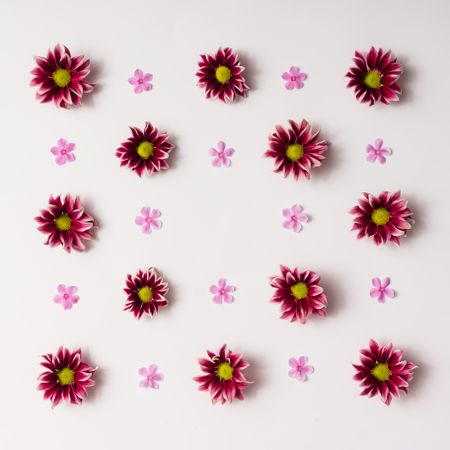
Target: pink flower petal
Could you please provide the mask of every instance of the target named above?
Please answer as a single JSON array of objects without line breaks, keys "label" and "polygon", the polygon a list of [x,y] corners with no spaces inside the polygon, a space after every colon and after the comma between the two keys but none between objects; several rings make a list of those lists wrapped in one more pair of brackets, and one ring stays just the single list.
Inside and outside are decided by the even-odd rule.
[{"label": "pink flower petal", "polygon": [[223,297],[223,301],[226,303],[232,303],[234,301],[234,297],[228,293],[226,292],[221,296]]},{"label": "pink flower petal", "polygon": [[147,376],[147,368],[145,367],[143,367],[138,370],[138,374],[145,377]]},{"label": "pink flower petal", "polygon": [[137,84],[134,89],[134,92],[138,94],[143,92],[143,88],[142,84]]},{"label": "pink flower petal", "polygon": [[148,207],[144,207],[142,208],[141,208],[140,212],[142,215],[142,216],[146,217],[150,217],[150,208]]},{"label": "pink flower petal", "polygon": [[144,217],[142,216],[137,216],[135,219],[135,223],[138,225],[143,225],[146,221]]},{"label": "pink flower petal", "polygon": [[288,371],[288,375],[293,378],[297,378],[298,376],[298,371],[295,369],[293,369]]},{"label": "pink flower petal", "polygon": [[380,150],[382,148],[383,144],[383,140],[381,138],[377,138],[375,141],[375,148],[376,150]]},{"label": "pink flower petal", "polygon": [[212,161],[212,165],[215,167],[220,167],[221,165],[221,158],[219,157],[220,158],[216,158]]},{"label": "pink flower petal", "polygon": [[370,296],[374,298],[378,296],[379,292],[379,288],[372,288],[370,291]]},{"label": "pink flower petal", "polygon": [[58,139],[57,143],[58,147],[62,148],[60,149],[65,149],[65,148],[67,144],[67,140],[63,138],[59,138],[61,139]]},{"label": "pink flower petal", "polygon": [[132,86],[136,86],[138,84],[138,80],[136,78],[132,77],[128,79],[129,84],[134,85]]},{"label": "pink flower petal", "polygon": [[153,209],[153,211],[152,209],[149,215],[149,217],[153,219],[157,218],[161,216],[161,212],[157,209]]},{"label": "pink flower petal", "polygon": [[146,379],[139,381],[139,386],[143,388],[148,388],[149,386],[149,381]]},{"label": "pink flower petal", "polygon": [[219,304],[223,303],[222,302],[222,298],[221,294],[216,294],[218,295],[213,296],[213,299],[214,303]]},{"label": "pink flower petal", "polygon": [[384,288],[388,287],[390,285],[391,281],[390,277],[386,277],[386,279],[385,277],[381,285]]},{"label": "pink flower petal", "polygon": [[142,225],[141,231],[142,229],[142,232],[146,234],[150,234],[151,232],[151,227],[150,223],[146,222]]},{"label": "pink flower petal", "polygon": [[395,291],[393,289],[389,288],[385,288],[384,291],[385,296],[389,298],[394,298],[395,296]]},{"label": "pink flower petal", "polygon": [[135,77],[139,79],[142,79],[144,75],[143,71],[140,69],[136,69],[134,73]]},{"label": "pink flower petal", "polygon": [[291,66],[290,69],[290,73],[295,76],[300,73],[300,68],[296,66]]},{"label": "pink flower petal", "polygon": [[149,73],[147,73],[143,76],[143,80],[146,82],[149,82],[153,80],[153,75]]},{"label": "pink flower petal", "polygon": [[217,145],[217,147],[219,151],[219,152],[223,152],[225,148],[225,144],[226,145],[223,141],[219,141]]},{"label": "pink flower petal", "polygon": [[376,277],[372,278],[372,285],[376,287],[376,288],[380,288],[381,286],[381,282],[380,278]]},{"label": "pink flower petal", "polygon": [[233,155],[235,151],[233,148],[226,148],[224,151],[224,155],[229,157]]},{"label": "pink flower petal", "polygon": [[151,375],[155,374],[155,373],[157,370],[157,365],[153,364],[151,364],[150,366],[149,364],[148,371],[147,375]]},{"label": "pink flower petal", "polygon": [[222,278],[220,278],[218,282],[218,285],[220,289],[223,289],[226,285],[226,279]]},{"label": "pink flower petal", "polygon": [[66,162],[66,156],[62,154],[58,155],[60,156],[57,156],[56,160],[56,164],[59,165],[64,165]]},{"label": "pink flower petal", "polygon": [[56,156],[60,155],[61,151],[58,147],[55,146],[50,149],[50,150],[52,154]]},{"label": "pink flower petal", "polygon": [[218,287],[215,285],[211,285],[209,289],[210,293],[215,294],[219,293],[218,292]]},{"label": "pink flower petal", "polygon": [[68,286],[67,289],[67,293],[70,295],[72,295],[76,293],[77,291],[77,287],[75,286]]},{"label": "pink flower petal", "polygon": [[288,72],[284,72],[281,77],[282,77],[282,79],[286,80],[290,80],[291,76]]},{"label": "pink flower petal", "polygon": [[290,358],[288,361],[289,366],[290,366],[296,369],[298,365],[297,359],[295,358]]}]

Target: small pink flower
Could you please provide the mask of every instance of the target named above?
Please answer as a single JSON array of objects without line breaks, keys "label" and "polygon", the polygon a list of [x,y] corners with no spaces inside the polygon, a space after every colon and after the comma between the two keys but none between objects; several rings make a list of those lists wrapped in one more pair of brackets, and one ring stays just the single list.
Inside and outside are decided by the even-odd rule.
[{"label": "small pink flower", "polygon": [[56,156],[56,164],[63,165],[67,162],[72,162],[76,159],[74,154],[72,153],[75,148],[75,143],[68,143],[66,139],[61,138],[57,140],[57,145],[52,147],[50,150],[52,154]]},{"label": "small pink flower", "polygon": [[78,302],[79,298],[76,294],[77,290],[77,286],[66,286],[62,284],[57,286],[58,294],[54,298],[54,303],[62,304],[64,309],[71,309],[73,305]]},{"label": "small pink flower", "polygon": [[150,91],[153,87],[150,82],[153,78],[153,75],[149,73],[144,74],[141,69],[136,69],[134,73],[134,77],[128,79],[129,84],[134,85],[134,92],[138,94],[144,91]]},{"label": "small pink flower", "polygon": [[143,207],[140,212],[141,212],[141,216],[137,216],[135,219],[135,223],[140,226],[143,233],[150,234],[152,230],[152,226],[155,229],[160,229],[162,225],[161,221],[156,219],[161,215],[160,211],[156,209],[152,209],[149,207]]},{"label": "small pink flower", "polygon": [[288,373],[289,377],[296,378],[299,382],[303,382],[307,381],[307,375],[314,373],[314,368],[308,364],[308,357],[302,355],[299,359],[293,358],[289,358],[289,365],[292,369]]},{"label": "small pink flower", "polygon": [[138,369],[138,374],[145,378],[139,382],[139,387],[147,388],[158,389],[159,387],[158,381],[162,381],[164,377],[163,374],[157,372],[157,365],[152,364],[145,368],[145,367]]},{"label": "small pink flower", "polygon": [[386,160],[386,156],[391,156],[392,152],[391,148],[383,147],[383,140],[378,137],[375,141],[374,145],[368,144],[366,148],[367,156],[367,161],[372,162],[377,161],[382,164],[385,164]]},{"label": "small pink flower", "polygon": [[230,293],[236,290],[235,286],[227,285],[226,279],[220,278],[218,281],[218,285],[211,285],[209,290],[212,294],[216,294],[213,297],[213,302],[217,304],[222,304],[223,302],[227,303],[231,303],[234,301],[234,297]]},{"label": "small pink flower", "polygon": [[232,156],[234,153],[234,148],[226,148],[226,144],[222,141],[219,141],[217,145],[217,149],[211,147],[209,150],[210,155],[214,157],[212,164],[213,166],[218,167],[223,166],[228,167],[231,165],[231,161],[228,157]]},{"label": "small pink flower", "polygon": [[286,81],[285,86],[286,90],[293,90],[294,88],[299,89],[303,88],[304,84],[303,82],[306,78],[306,74],[301,72],[299,68],[293,65],[289,70],[289,72],[284,72],[282,75],[282,79]]},{"label": "small pink flower", "polygon": [[305,223],[309,220],[308,216],[302,212],[303,210],[302,206],[298,204],[294,204],[291,208],[287,208],[282,210],[282,214],[286,219],[283,223],[283,227],[287,229],[291,229],[296,232],[300,232],[302,229],[302,222]]},{"label": "small pink flower", "polygon": [[370,291],[370,296],[377,299],[379,303],[384,303],[386,298],[393,298],[395,295],[395,291],[388,287],[391,281],[389,277],[386,277],[382,282],[379,277],[372,278],[372,285],[374,286]]}]

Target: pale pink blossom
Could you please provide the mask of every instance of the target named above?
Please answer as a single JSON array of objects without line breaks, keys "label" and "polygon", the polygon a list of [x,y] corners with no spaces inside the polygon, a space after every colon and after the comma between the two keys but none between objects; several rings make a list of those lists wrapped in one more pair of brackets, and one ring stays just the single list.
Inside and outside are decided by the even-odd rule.
[{"label": "pale pink blossom", "polygon": [[230,293],[235,291],[236,289],[234,286],[228,285],[226,279],[220,278],[217,285],[210,285],[209,291],[214,294],[213,298],[213,302],[217,304],[222,304],[223,302],[227,303],[231,303],[234,301],[234,297]]},{"label": "pale pink blossom", "polygon": [[52,154],[56,156],[56,164],[63,165],[67,162],[72,162],[76,159],[74,154],[72,153],[75,148],[75,143],[68,143],[66,139],[61,138],[57,140],[57,145],[52,147],[50,150]]},{"label": "pale pink blossom", "polygon": [[141,210],[141,215],[135,218],[135,223],[140,226],[143,233],[150,234],[152,230],[152,228],[156,229],[160,229],[162,225],[161,221],[156,219],[162,215],[160,211],[156,209],[152,209],[149,207],[143,207]]},{"label": "pale pink blossom", "polygon": [[298,204],[294,204],[291,208],[282,209],[282,213],[286,220],[283,223],[283,227],[287,229],[291,229],[296,232],[300,232],[302,229],[302,223],[306,223],[309,219],[307,215],[302,212],[303,210],[302,206]]},{"label": "pale pink blossom", "polygon": [[162,381],[164,377],[162,373],[157,372],[158,367],[154,364],[152,364],[148,366],[148,368],[144,367],[139,369],[138,372],[144,378],[139,382],[139,386],[143,388],[147,388],[158,389],[159,387],[158,381]]},{"label": "pale pink blossom", "polygon": [[374,145],[368,144],[366,148],[367,156],[367,161],[372,162],[377,161],[382,164],[385,164],[386,160],[386,156],[391,156],[392,152],[391,148],[383,147],[383,140],[378,137],[375,141]]},{"label": "pale pink blossom", "polygon": [[389,277],[384,278],[382,282],[380,278],[376,277],[372,279],[372,283],[373,287],[370,291],[370,296],[377,299],[379,303],[384,303],[386,298],[393,298],[395,295],[395,291],[389,287],[391,281]]},{"label": "pale pink blossom", "polygon": [[73,305],[78,302],[79,298],[76,294],[77,290],[77,286],[66,286],[60,283],[57,287],[58,294],[54,298],[54,302],[58,304],[62,304],[64,309],[71,309]]},{"label": "pale pink blossom", "polygon": [[226,148],[226,144],[223,141],[219,141],[217,145],[217,149],[211,147],[209,150],[210,155],[213,157],[212,164],[213,166],[218,167],[222,166],[229,167],[231,164],[231,160],[232,159],[228,158],[234,154],[234,148]]},{"label": "pale pink blossom", "polygon": [[140,69],[136,69],[134,73],[134,77],[129,78],[128,81],[134,88],[134,92],[138,94],[144,91],[150,91],[153,87],[151,83],[149,83],[153,80],[153,75],[149,73],[145,73]]},{"label": "pale pink blossom", "polygon": [[299,89],[303,88],[304,84],[303,82],[306,78],[306,74],[301,72],[299,67],[293,66],[289,70],[289,72],[284,72],[282,75],[282,79],[286,81],[285,88],[289,90],[293,90],[294,88]]},{"label": "pale pink blossom", "polygon": [[310,365],[308,365],[308,357],[304,356],[300,356],[298,359],[294,358],[289,358],[289,365],[291,368],[288,373],[289,377],[296,378],[299,382],[303,382],[307,381],[307,376],[314,372],[314,368]]}]

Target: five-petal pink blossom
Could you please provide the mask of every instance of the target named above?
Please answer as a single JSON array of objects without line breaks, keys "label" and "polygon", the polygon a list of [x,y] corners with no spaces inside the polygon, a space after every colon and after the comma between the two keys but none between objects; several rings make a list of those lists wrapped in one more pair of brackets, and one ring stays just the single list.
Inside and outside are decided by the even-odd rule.
[{"label": "five-petal pink blossom", "polygon": [[158,389],[159,387],[158,381],[162,381],[164,377],[162,373],[157,372],[158,368],[156,364],[152,364],[148,366],[148,368],[144,367],[139,369],[138,372],[143,378],[139,383],[139,387],[147,388]]},{"label": "five-petal pink blossom", "polygon": [[294,88],[299,89],[303,88],[304,84],[303,82],[306,78],[306,74],[301,72],[299,67],[293,66],[289,69],[289,72],[284,72],[282,75],[282,79],[286,81],[285,86],[286,90],[293,90]]},{"label": "five-petal pink blossom", "polygon": [[291,368],[288,373],[289,377],[296,378],[299,382],[303,382],[307,381],[307,375],[314,373],[314,368],[310,365],[308,365],[308,357],[304,356],[300,356],[298,359],[294,358],[289,358],[289,365]]},{"label": "five-petal pink blossom", "polygon": [[161,221],[156,219],[162,215],[160,211],[156,209],[152,209],[149,207],[143,207],[141,210],[141,215],[135,218],[135,223],[140,226],[143,233],[150,234],[152,230],[152,228],[156,229],[160,229],[162,225]]},{"label": "five-petal pink blossom", "polygon": [[79,299],[79,296],[75,295],[77,291],[77,286],[66,286],[60,283],[57,287],[58,294],[54,298],[54,303],[62,304],[64,309],[71,309],[73,305],[77,303]]},{"label": "five-petal pink blossom", "polygon": [[383,147],[383,140],[380,138],[376,138],[374,145],[368,144],[366,148],[367,156],[367,161],[372,162],[377,161],[382,164],[385,164],[386,160],[386,156],[391,156],[392,152],[391,148]]},{"label": "five-petal pink blossom", "polygon": [[227,280],[223,278],[220,278],[217,285],[210,285],[209,291],[214,294],[213,298],[213,302],[217,304],[222,304],[223,302],[227,303],[231,303],[234,301],[234,297],[230,293],[236,290],[235,286],[227,285]]},{"label": "five-petal pink blossom", "polygon": [[149,73],[145,73],[140,69],[136,69],[134,73],[134,77],[129,78],[128,81],[134,88],[134,92],[138,94],[144,91],[150,91],[153,87],[151,83],[149,83],[153,80],[153,75]]},{"label": "five-petal pink blossom", "polygon": [[302,206],[298,204],[294,204],[291,208],[282,209],[282,213],[286,220],[283,223],[283,227],[287,229],[291,229],[296,232],[300,232],[302,229],[302,223],[306,223],[309,219],[307,215],[302,212],[303,210]]},{"label": "five-petal pink blossom", "polygon": [[67,162],[72,162],[76,159],[74,154],[72,153],[75,148],[75,143],[70,143],[65,139],[61,138],[57,140],[57,145],[52,147],[50,150],[52,154],[56,156],[56,164],[63,165]]},{"label": "five-petal pink blossom", "polygon": [[384,303],[386,298],[393,298],[395,295],[395,291],[389,287],[391,281],[389,277],[384,278],[382,282],[380,278],[376,277],[372,279],[372,283],[373,287],[370,291],[370,296],[377,299],[379,303]]},{"label": "five-petal pink blossom", "polygon": [[210,155],[213,156],[212,165],[216,167],[222,167],[220,166],[230,167],[231,161],[230,157],[234,154],[234,148],[226,148],[226,144],[222,141],[219,141],[217,145],[217,149],[211,147],[209,150]]}]

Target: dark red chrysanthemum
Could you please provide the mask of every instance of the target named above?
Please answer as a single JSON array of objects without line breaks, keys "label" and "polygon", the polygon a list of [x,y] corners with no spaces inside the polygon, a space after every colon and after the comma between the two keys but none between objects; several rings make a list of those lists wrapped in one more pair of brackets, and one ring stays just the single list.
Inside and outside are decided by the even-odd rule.
[{"label": "dark red chrysanthemum", "polygon": [[169,141],[166,133],[159,133],[157,129],[149,122],[147,122],[143,131],[134,127],[130,127],[132,135],[127,141],[123,142],[116,152],[116,156],[121,159],[121,166],[126,166],[137,173],[140,177],[146,171],[151,174],[158,171],[168,169],[169,166],[167,160],[174,147]]},{"label": "dark red chrysanthemum", "polygon": [[407,232],[412,226],[412,211],[407,207],[408,201],[400,197],[401,195],[400,191],[393,193],[383,191],[378,197],[367,193],[363,193],[363,197],[358,200],[359,204],[351,209],[350,213],[357,215],[353,220],[354,224],[351,230],[358,230],[357,238],[368,237],[373,237],[376,245],[390,241],[398,245],[400,244],[399,236],[405,236]]},{"label": "dark red chrysanthemum", "polygon": [[320,285],[320,277],[314,272],[307,270],[301,272],[296,268],[293,270],[281,265],[281,276],[274,276],[270,278],[270,285],[275,288],[275,292],[272,297],[271,301],[280,304],[282,313],[281,318],[288,319],[292,322],[297,320],[304,325],[311,314],[317,315],[322,317],[326,315],[327,299],[322,287]]},{"label": "dark red chrysanthemum", "polygon": [[87,388],[96,385],[92,378],[96,370],[81,360],[81,350],[78,349],[72,352],[66,348],[60,347],[56,354],[50,354],[43,355],[44,361],[40,364],[47,369],[38,378],[39,383],[38,390],[44,391],[44,399],[48,399],[52,402],[52,406],[56,406],[62,401],[69,402],[75,404],[81,404],[83,399],[87,396]]},{"label": "dark red chrysanthemum", "polygon": [[48,236],[46,243],[52,247],[60,245],[69,253],[73,249],[77,251],[85,251],[85,246],[82,240],[89,240],[93,238],[92,230],[94,226],[94,221],[92,217],[85,212],[78,197],[72,198],[70,194],[66,194],[64,198],[60,195],[56,197],[51,196],[49,200],[49,204],[47,209],[41,211],[41,215],[34,218],[40,225],[37,229]]},{"label": "dark red chrysanthemum", "polygon": [[241,354],[233,352],[227,349],[227,345],[225,343],[216,354],[208,350],[207,351],[209,359],[203,358],[199,358],[199,364],[205,375],[194,377],[194,381],[200,383],[199,390],[209,392],[213,403],[221,402],[222,403],[231,403],[234,398],[244,400],[244,390],[252,383],[246,379],[242,371],[248,367],[249,363],[244,360]]},{"label": "dark red chrysanthemum", "polygon": [[200,68],[196,74],[198,78],[198,86],[205,88],[206,98],[218,98],[224,102],[233,101],[238,97],[246,96],[249,88],[243,75],[245,69],[241,64],[236,53],[230,48],[219,48],[215,55],[201,55],[201,60],[198,64]]},{"label": "dark red chrysanthemum", "polygon": [[135,276],[128,274],[124,290],[127,295],[127,299],[124,310],[133,312],[136,318],[140,319],[143,313],[152,317],[158,313],[159,309],[167,306],[168,302],[165,296],[168,291],[168,285],[161,276],[158,275],[153,267],[145,271],[139,270]]},{"label": "dark red chrysanthemum", "polygon": [[402,358],[403,353],[399,350],[393,350],[392,344],[381,346],[373,340],[370,340],[369,348],[361,350],[361,365],[353,364],[357,372],[353,378],[360,382],[360,386],[364,388],[360,395],[367,395],[370,397],[380,394],[383,402],[387,405],[389,405],[393,397],[399,397],[400,392],[408,393],[408,386],[413,377],[413,370],[417,367],[412,363],[407,361]]},{"label": "dark red chrysanthemum", "polygon": [[289,119],[290,128],[286,130],[281,126],[276,126],[276,131],[269,138],[269,148],[263,156],[275,158],[275,172],[284,172],[284,178],[293,173],[296,180],[302,176],[308,179],[311,177],[311,169],[320,166],[325,158],[323,154],[328,148],[327,141],[319,141],[319,131],[313,133],[311,127],[307,121],[303,120],[299,123]]},{"label": "dark red chrysanthemum", "polygon": [[354,65],[346,75],[350,80],[346,86],[353,88],[355,92],[357,100],[363,103],[373,104],[380,101],[386,105],[393,101],[398,101],[401,90],[397,82],[402,72],[402,66],[391,55],[391,51],[376,50],[373,46],[366,56],[355,50]]},{"label": "dark red chrysanthemum", "polygon": [[59,107],[66,108],[73,106],[79,106],[83,95],[92,91],[95,85],[88,82],[86,79],[90,71],[90,61],[83,55],[72,57],[68,48],[57,44],[53,51],[49,49],[46,57],[34,57],[37,65],[31,72],[33,76],[30,85],[39,87],[35,97],[42,103],[46,103],[52,101]]}]

